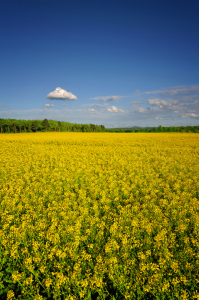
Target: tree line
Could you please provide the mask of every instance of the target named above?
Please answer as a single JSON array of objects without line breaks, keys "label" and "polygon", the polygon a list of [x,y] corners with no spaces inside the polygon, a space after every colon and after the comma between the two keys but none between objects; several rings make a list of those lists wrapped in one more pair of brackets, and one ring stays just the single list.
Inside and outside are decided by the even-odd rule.
[{"label": "tree line", "polygon": [[47,119],[41,120],[28,120],[6,119],[0,119],[0,133],[11,133],[34,132],[47,132],[45,131],[72,132],[116,132],[121,133],[126,132],[137,133],[141,132],[145,133],[156,132],[188,132],[199,133],[199,126],[190,126],[168,127],[164,127],[161,125],[157,127],[143,128],[121,128],[107,129],[104,125],[84,124],[79,124],[60,121],[48,120]]},{"label": "tree line", "polygon": [[66,131],[79,132],[103,132],[106,130],[105,129],[104,125],[84,124],[77,124],[65,122],[50,120],[45,119],[43,120],[28,120],[6,119],[0,119],[0,132],[3,133],[12,133],[33,132],[38,132],[55,131],[62,132],[60,131],[68,132]]},{"label": "tree line", "polygon": [[144,133],[167,132],[180,132],[199,133],[199,126],[188,126],[170,127],[163,127],[161,124],[160,126],[151,128],[124,128],[106,129],[106,131],[111,132],[117,132],[119,133],[124,132],[129,133],[127,132],[137,133],[142,132],[140,133]]}]

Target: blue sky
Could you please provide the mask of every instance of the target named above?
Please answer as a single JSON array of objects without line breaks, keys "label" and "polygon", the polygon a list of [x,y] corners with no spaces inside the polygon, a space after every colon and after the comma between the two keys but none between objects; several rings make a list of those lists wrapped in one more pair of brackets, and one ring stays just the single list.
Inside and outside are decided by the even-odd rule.
[{"label": "blue sky", "polygon": [[47,0],[28,0],[6,1],[2,0],[0,6],[0,34],[1,38],[0,57],[0,118],[30,119],[51,119],[76,123],[91,123],[110,127],[147,126],[164,126],[199,125],[199,21],[198,17],[199,1],[188,1],[168,0],[164,1],[132,0],[90,0],[57,1]]}]

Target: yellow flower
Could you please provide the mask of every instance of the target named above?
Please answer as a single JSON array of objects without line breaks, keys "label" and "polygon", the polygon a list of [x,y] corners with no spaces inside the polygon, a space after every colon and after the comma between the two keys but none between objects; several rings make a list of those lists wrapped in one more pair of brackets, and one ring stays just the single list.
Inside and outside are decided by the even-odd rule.
[{"label": "yellow flower", "polygon": [[[24,300],[30,290],[32,299],[42,299],[38,292],[42,286],[47,292],[51,291],[54,298],[63,291],[67,300],[72,300],[86,297],[89,289],[101,295],[109,288],[105,285],[111,281],[125,299],[133,299],[133,295],[142,286],[145,292],[150,292],[161,298],[172,289],[173,294],[182,299],[199,299],[198,291],[191,291],[189,296],[183,286],[192,283],[196,286],[199,282],[196,271],[199,266],[198,242],[199,210],[198,193],[199,171],[199,140],[197,134],[165,133],[133,134],[50,132],[49,133],[0,134],[0,193],[1,203],[0,207],[1,223],[0,233],[6,261],[11,263],[13,284],[19,282],[23,289],[22,293]],[[7,299],[15,299],[14,292],[8,291]],[[183,268],[183,277],[180,273]]]},{"label": "yellow flower", "polygon": [[9,292],[8,290],[7,296],[7,300],[10,300],[14,298],[15,296],[14,292],[12,291],[14,290],[10,290]]},{"label": "yellow flower", "polygon": [[12,274],[12,278],[14,283],[16,283],[18,280],[19,282],[22,277],[22,273],[21,275],[17,270],[16,272]]}]

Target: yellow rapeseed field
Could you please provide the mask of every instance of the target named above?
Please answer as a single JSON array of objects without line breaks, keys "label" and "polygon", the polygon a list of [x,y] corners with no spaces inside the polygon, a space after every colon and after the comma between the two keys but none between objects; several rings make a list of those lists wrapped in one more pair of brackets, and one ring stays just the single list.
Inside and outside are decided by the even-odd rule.
[{"label": "yellow rapeseed field", "polygon": [[154,134],[135,133],[53,133],[0,134],[0,295],[0,299],[32,299],[36,300],[49,299],[194,299],[199,299],[199,134],[159,133]]}]

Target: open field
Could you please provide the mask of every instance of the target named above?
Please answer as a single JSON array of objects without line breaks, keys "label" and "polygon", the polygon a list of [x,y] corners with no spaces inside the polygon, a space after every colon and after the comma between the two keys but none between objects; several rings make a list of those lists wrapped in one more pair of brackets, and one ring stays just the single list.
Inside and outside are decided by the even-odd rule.
[{"label": "open field", "polygon": [[154,134],[74,133],[31,133],[27,134],[18,134],[0,135],[0,294],[1,299],[117,299],[199,299],[199,138],[198,134],[158,133]]}]

